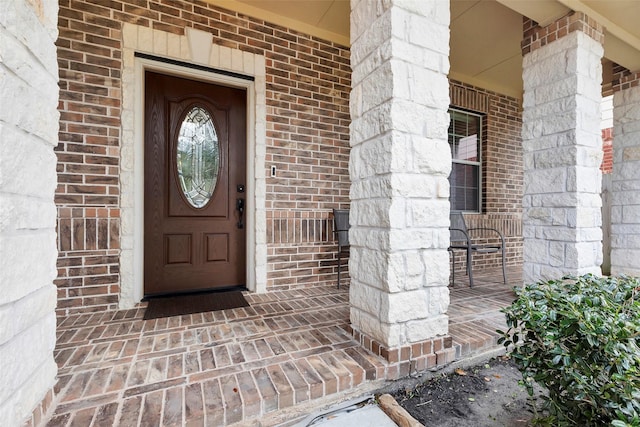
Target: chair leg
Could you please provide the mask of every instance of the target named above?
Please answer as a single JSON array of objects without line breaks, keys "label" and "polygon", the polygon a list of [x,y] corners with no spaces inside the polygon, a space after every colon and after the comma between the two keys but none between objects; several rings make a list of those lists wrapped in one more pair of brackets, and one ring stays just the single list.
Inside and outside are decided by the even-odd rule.
[{"label": "chair leg", "polygon": [[469,248],[467,251],[467,268],[469,277],[470,287],[473,287],[473,282],[472,263],[472,252]]},{"label": "chair leg", "polygon": [[340,287],[340,283],[341,267],[341,255],[342,249],[340,246],[338,249],[338,270],[337,285],[337,289],[341,288]]},{"label": "chair leg", "polygon": [[452,272],[452,286],[455,287],[455,251],[452,250],[451,252],[452,256],[452,267],[453,265]]},{"label": "chair leg", "polygon": [[502,267],[504,284],[507,284],[506,278],[505,261],[505,252],[503,247],[501,251],[502,253]]}]

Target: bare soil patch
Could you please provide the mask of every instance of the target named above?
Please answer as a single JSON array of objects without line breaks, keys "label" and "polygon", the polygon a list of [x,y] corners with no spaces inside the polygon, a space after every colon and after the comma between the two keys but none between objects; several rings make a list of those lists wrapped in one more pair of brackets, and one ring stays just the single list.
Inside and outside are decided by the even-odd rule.
[{"label": "bare soil patch", "polygon": [[459,426],[489,427],[500,426],[530,426],[536,410],[540,411],[542,403],[542,389],[536,385],[533,399],[529,396],[524,386],[520,385],[521,374],[513,362],[508,357],[498,357],[475,367],[463,369],[459,368],[447,374],[440,374],[417,384],[406,385],[391,393],[399,404],[421,423],[428,426],[454,427]]}]

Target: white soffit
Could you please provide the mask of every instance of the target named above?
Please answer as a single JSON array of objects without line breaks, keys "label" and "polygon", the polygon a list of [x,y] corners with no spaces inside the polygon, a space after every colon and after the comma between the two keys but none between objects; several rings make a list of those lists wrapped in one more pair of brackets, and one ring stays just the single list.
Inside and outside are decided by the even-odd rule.
[{"label": "white soffit", "polygon": [[[640,0],[450,0],[451,16],[451,77],[455,79],[519,98],[522,92],[521,65],[522,15],[531,18],[542,25],[546,25],[569,13],[571,9],[581,11],[605,25],[605,57],[633,71],[640,69]],[[349,26],[350,12],[349,0],[206,0],[212,4],[346,46],[350,46]]]},{"label": "white soffit", "polygon": [[451,2],[450,62],[451,66],[450,77],[459,80],[518,98],[522,97],[522,58],[520,42],[522,38],[522,15],[494,1],[465,0]]},{"label": "white soffit", "polygon": [[640,1],[636,0],[540,0],[536,1],[524,0],[495,0],[500,3],[523,15],[532,19],[544,26],[567,14],[571,10],[583,12],[605,26],[605,57],[624,66],[632,71],[640,70],[640,21]]},{"label": "white soffit", "polygon": [[332,41],[344,46],[350,46],[349,30],[350,10],[349,0],[207,0],[209,3],[259,19],[286,27],[327,40]]},{"label": "white soffit", "polygon": [[528,18],[532,19],[542,26],[545,26],[553,22],[559,18],[567,14],[570,10],[569,8],[563,5],[556,0],[538,0],[534,1],[530,0],[496,0],[496,1]]},{"label": "white soffit", "polygon": [[640,71],[640,0],[609,0],[605,1],[599,0],[557,0],[574,10],[583,12],[600,23],[605,27],[605,57],[623,66],[632,71]]}]

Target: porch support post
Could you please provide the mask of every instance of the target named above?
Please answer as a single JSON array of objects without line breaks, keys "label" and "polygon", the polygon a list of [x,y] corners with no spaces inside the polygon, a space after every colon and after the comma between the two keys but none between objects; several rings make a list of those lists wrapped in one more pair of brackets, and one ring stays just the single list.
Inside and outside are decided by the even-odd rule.
[{"label": "porch support post", "polygon": [[355,337],[368,349],[398,364],[391,367],[399,375],[450,361],[454,354],[448,332],[448,290],[449,264],[448,246],[450,150],[447,141],[449,95],[447,75],[449,67],[449,2],[438,0],[411,1],[407,0],[376,1],[351,0],[352,67],[350,176],[351,180],[350,286],[351,322]]},{"label": "porch support post", "polygon": [[601,274],[602,253],[601,206],[601,173],[599,169],[602,157],[600,120],[603,43],[603,27],[582,13],[576,12],[542,28],[525,18],[523,48],[523,72],[524,90],[522,138],[524,157],[523,235],[524,239],[524,263],[523,274],[525,283],[548,279],[556,279],[568,274],[579,275],[588,273]]},{"label": "porch support post", "polygon": [[56,316],[55,312],[57,289],[55,285],[57,249],[56,240],[56,209],[54,201],[57,182],[54,147],[58,144],[59,114],[57,109],[59,100],[58,69],[55,40],[58,34],[58,0],[39,2],[26,0],[14,0],[0,3],[0,375],[0,424],[4,426],[42,425],[54,400],[54,388],[58,369],[54,356],[56,337]]},{"label": "porch support post", "polygon": [[635,276],[640,275],[640,200],[640,72],[632,73],[617,65],[614,70],[614,79],[613,83],[614,95],[614,118],[613,143],[614,157],[612,183],[611,226],[611,274],[616,275],[624,274]]}]

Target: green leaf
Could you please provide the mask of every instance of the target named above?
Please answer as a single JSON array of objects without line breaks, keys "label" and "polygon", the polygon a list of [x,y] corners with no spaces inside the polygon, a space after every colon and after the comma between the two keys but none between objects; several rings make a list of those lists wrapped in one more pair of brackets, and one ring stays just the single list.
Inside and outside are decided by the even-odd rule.
[{"label": "green leaf", "polygon": [[508,307],[504,309],[505,317],[514,327],[500,334],[504,344],[518,343],[512,351],[512,357],[522,373],[524,385],[529,389],[533,380],[547,387],[550,425],[625,425],[640,427],[640,348],[638,344],[640,336],[640,279],[626,277],[610,278],[586,275],[525,285],[516,291],[517,299]]}]

